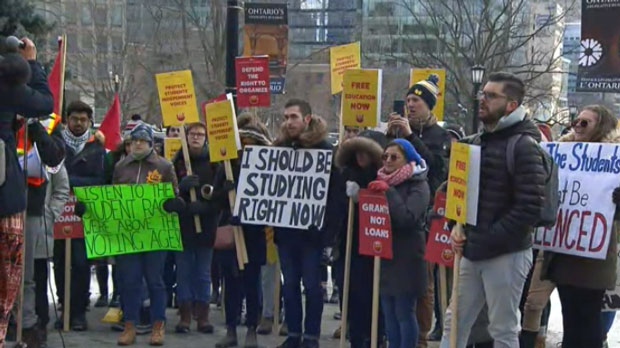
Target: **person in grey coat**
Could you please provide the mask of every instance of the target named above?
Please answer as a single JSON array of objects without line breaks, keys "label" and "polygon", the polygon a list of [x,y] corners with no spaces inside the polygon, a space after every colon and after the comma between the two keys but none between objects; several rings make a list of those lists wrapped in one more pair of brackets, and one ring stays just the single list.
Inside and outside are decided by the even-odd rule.
[{"label": "person in grey coat", "polygon": [[418,337],[419,329],[415,313],[417,300],[424,295],[427,284],[426,264],[424,260],[425,246],[425,236],[424,227],[427,205],[430,198],[430,190],[427,178],[428,167],[411,143],[403,139],[397,139],[388,144],[382,156],[383,166],[378,172],[377,179],[367,186],[371,191],[386,192],[392,228],[393,260],[382,260],[380,284],[380,292],[381,304],[385,320],[386,331],[390,348],[408,348],[415,347]]}]

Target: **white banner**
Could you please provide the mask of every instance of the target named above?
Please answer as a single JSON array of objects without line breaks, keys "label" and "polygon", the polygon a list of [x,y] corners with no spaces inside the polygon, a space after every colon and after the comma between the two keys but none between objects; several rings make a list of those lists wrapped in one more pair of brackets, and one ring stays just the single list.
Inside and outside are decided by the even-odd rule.
[{"label": "white banner", "polygon": [[243,223],[281,227],[287,227],[305,229],[312,225],[318,228],[322,227],[325,214],[330,175],[332,166],[333,154],[331,150],[308,150],[277,147],[251,146],[246,146],[243,151],[239,181],[234,211],[234,215],[239,217]]},{"label": "white banner", "polygon": [[610,240],[610,235],[613,231],[613,221],[615,210],[611,195],[613,189],[620,186],[620,148],[613,144],[589,143],[543,143],[543,148],[549,152],[559,167],[560,206],[556,225],[551,228],[539,228],[535,234],[534,243],[536,248],[560,253],[605,260]]}]

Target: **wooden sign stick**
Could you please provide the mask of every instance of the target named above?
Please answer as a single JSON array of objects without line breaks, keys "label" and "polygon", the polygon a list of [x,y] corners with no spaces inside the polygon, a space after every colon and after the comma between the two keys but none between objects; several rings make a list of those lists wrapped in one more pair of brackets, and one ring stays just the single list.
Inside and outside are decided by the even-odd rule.
[{"label": "wooden sign stick", "polygon": [[65,239],[65,266],[64,292],[63,313],[63,331],[67,332],[70,331],[70,324],[71,302],[71,288],[72,266],[71,268],[72,260],[72,239],[68,238],[69,239]]},{"label": "wooden sign stick", "polygon": [[348,308],[350,285],[351,259],[354,218],[354,212],[355,206],[352,198],[349,198],[348,218],[347,225],[345,260],[344,278],[343,285],[343,291],[341,323],[341,334],[339,346],[341,348],[347,348],[346,338],[348,315]]},{"label": "wooden sign stick", "polygon": [[[458,330],[458,311],[459,285],[460,275],[459,277],[460,269],[460,263],[462,255],[459,253],[455,253],[454,267],[453,272],[453,282],[451,306],[451,317],[450,340],[450,348],[457,348]],[[457,224],[454,228],[457,234],[463,235],[463,227],[461,224]]]},{"label": "wooden sign stick", "polygon": [[[185,164],[186,168],[187,176],[192,175],[192,171],[187,140],[185,129],[184,125],[180,125],[180,134],[182,146],[182,151]],[[202,233],[202,229],[199,215],[194,215],[194,219],[195,227],[197,233]],[[190,202],[196,202],[197,198],[195,188],[191,188],[189,194],[190,192]]]},{"label": "wooden sign stick", "polygon": [[[235,247],[236,251],[239,270],[243,270],[245,268],[245,264],[248,257],[244,239],[243,233],[240,226],[233,226],[234,233]],[[225,160],[224,165],[226,177],[227,180],[234,182],[234,177],[230,160]],[[234,214],[234,207],[236,199],[236,194],[235,190],[228,191],[230,210],[231,208],[231,214]]]},{"label": "wooden sign stick", "polygon": [[372,310],[371,333],[371,348],[377,348],[378,344],[378,331],[379,309],[379,295],[380,291],[379,289],[381,269],[381,259],[379,256],[375,256],[374,258],[373,281]]}]

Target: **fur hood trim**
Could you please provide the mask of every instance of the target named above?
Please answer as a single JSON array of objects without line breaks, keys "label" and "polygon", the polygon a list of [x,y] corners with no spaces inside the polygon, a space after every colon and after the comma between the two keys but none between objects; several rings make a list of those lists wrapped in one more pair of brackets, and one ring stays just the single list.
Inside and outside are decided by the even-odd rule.
[{"label": "fur hood trim", "polygon": [[336,166],[341,169],[348,167],[357,167],[356,160],[356,154],[359,152],[366,152],[370,157],[371,161],[375,164],[377,168],[380,168],[382,164],[382,159],[383,149],[377,142],[371,139],[363,137],[355,137],[344,142],[340,145],[336,155]]},{"label": "fur hood trim", "polygon": [[[614,129],[605,136],[600,142],[601,143],[620,143],[620,130],[618,129]],[[561,142],[575,142],[575,135],[574,131],[571,131],[571,132],[561,137],[558,141]]]},{"label": "fur hood trim", "polygon": [[[301,148],[310,148],[314,147],[322,142],[326,139],[328,134],[327,123],[321,116],[313,115],[310,122],[305,130],[301,134],[297,143]],[[278,137],[273,144],[275,146],[283,146],[290,145],[295,142],[288,137],[284,123],[280,128]]]}]

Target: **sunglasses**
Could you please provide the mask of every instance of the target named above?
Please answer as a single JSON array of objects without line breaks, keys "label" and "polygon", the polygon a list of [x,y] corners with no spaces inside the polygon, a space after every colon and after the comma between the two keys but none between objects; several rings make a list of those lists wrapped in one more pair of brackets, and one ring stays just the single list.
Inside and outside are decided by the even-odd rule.
[{"label": "sunglasses", "polygon": [[385,161],[391,160],[392,161],[397,161],[399,158],[399,156],[395,154],[383,154],[382,156],[382,160]]},{"label": "sunglasses", "polygon": [[589,125],[590,122],[588,120],[582,119],[576,119],[570,124],[574,127],[578,127],[585,128]]}]

